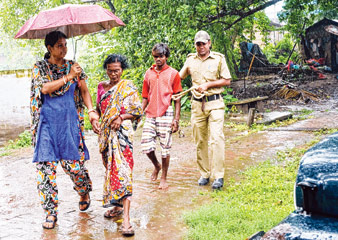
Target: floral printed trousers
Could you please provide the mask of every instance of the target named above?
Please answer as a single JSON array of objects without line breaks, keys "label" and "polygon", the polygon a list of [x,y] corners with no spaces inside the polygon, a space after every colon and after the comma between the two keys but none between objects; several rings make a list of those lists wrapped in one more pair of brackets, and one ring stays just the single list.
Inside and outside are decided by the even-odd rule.
[{"label": "floral printed trousers", "polygon": [[[59,162],[40,162],[36,164],[37,170],[37,185],[38,191],[40,198],[41,204],[47,215],[52,215],[56,216],[58,213],[58,190],[56,182],[56,170]],[[62,167],[66,174],[70,177],[74,184],[74,190],[77,191],[80,196],[86,195],[88,193],[92,190],[92,183],[87,170],[84,165],[84,161],[73,160],[61,160],[60,162]]]}]

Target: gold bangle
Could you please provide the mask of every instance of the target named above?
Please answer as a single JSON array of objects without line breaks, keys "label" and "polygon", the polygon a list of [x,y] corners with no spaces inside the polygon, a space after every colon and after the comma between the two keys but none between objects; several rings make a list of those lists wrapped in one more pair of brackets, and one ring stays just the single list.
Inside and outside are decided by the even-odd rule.
[{"label": "gold bangle", "polygon": [[[63,81],[65,85],[67,83],[65,79],[65,76],[63,76]],[[68,81],[68,78],[67,79]]]}]

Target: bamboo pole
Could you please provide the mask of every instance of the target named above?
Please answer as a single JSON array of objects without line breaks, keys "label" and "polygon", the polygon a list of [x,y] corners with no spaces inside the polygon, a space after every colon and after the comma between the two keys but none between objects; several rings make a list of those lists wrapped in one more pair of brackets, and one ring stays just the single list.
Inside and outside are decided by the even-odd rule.
[{"label": "bamboo pole", "polygon": [[246,94],[246,80],[248,77],[250,73],[255,57],[255,53],[252,58],[252,61],[251,61],[247,75],[244,79],[244,97]]}]

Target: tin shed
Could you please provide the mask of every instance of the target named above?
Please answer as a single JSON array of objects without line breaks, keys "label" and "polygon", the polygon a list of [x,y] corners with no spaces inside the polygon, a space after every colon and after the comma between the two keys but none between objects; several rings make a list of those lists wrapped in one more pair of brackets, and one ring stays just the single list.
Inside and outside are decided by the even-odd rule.
[{"label": "tin shed", "polygon": [[304,60],[312,58],[316,59],[323,58],[325,59],[325,65],[330,67],[334,72],[338,72],[338,22],[330,19],[324,18],[324,19],[314,24],[306,29],[305,36],[302,37],[302,53]]}]

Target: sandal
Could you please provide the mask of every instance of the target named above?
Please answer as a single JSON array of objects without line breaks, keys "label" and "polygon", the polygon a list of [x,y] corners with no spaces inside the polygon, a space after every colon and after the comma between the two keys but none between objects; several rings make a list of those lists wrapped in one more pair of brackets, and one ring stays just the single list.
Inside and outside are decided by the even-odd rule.
[{"label": "sandal", "polygon": [[[46,218],[45,223],[52,223],[54,224],[50,227],[48,227],[42,224],[42,227],[45,229],[54,229],[57,221],[57,216],[53,215],[47,215]],[[55,217],[54,218],[54,220],[53,220],[47,218],[51,216]]]},{"label": "sandal", "polygon": [[[87,201],[80,201],[79,203],[79,207],[80,211],[86,211],[89,207],[91,202],[89,194],[88,195],[89,197]],[[81,210],[81,206],[84,206],[82,205],[86,205],[86,207],[82,209]]]},{"label": "sandal", "polygon": [[113,209],[111,210],[109,210],[104,213],[104,217],[108,219],[114,218],[122,215],[123,213],[123,209],[117,209],[119,210]]},{"label": "sandal", "polygon": [[130,237],[134,235],[135,233],[133,227],[130,225],[128,229],[126,229],[122,228],[122,235],[126,237]]}]

